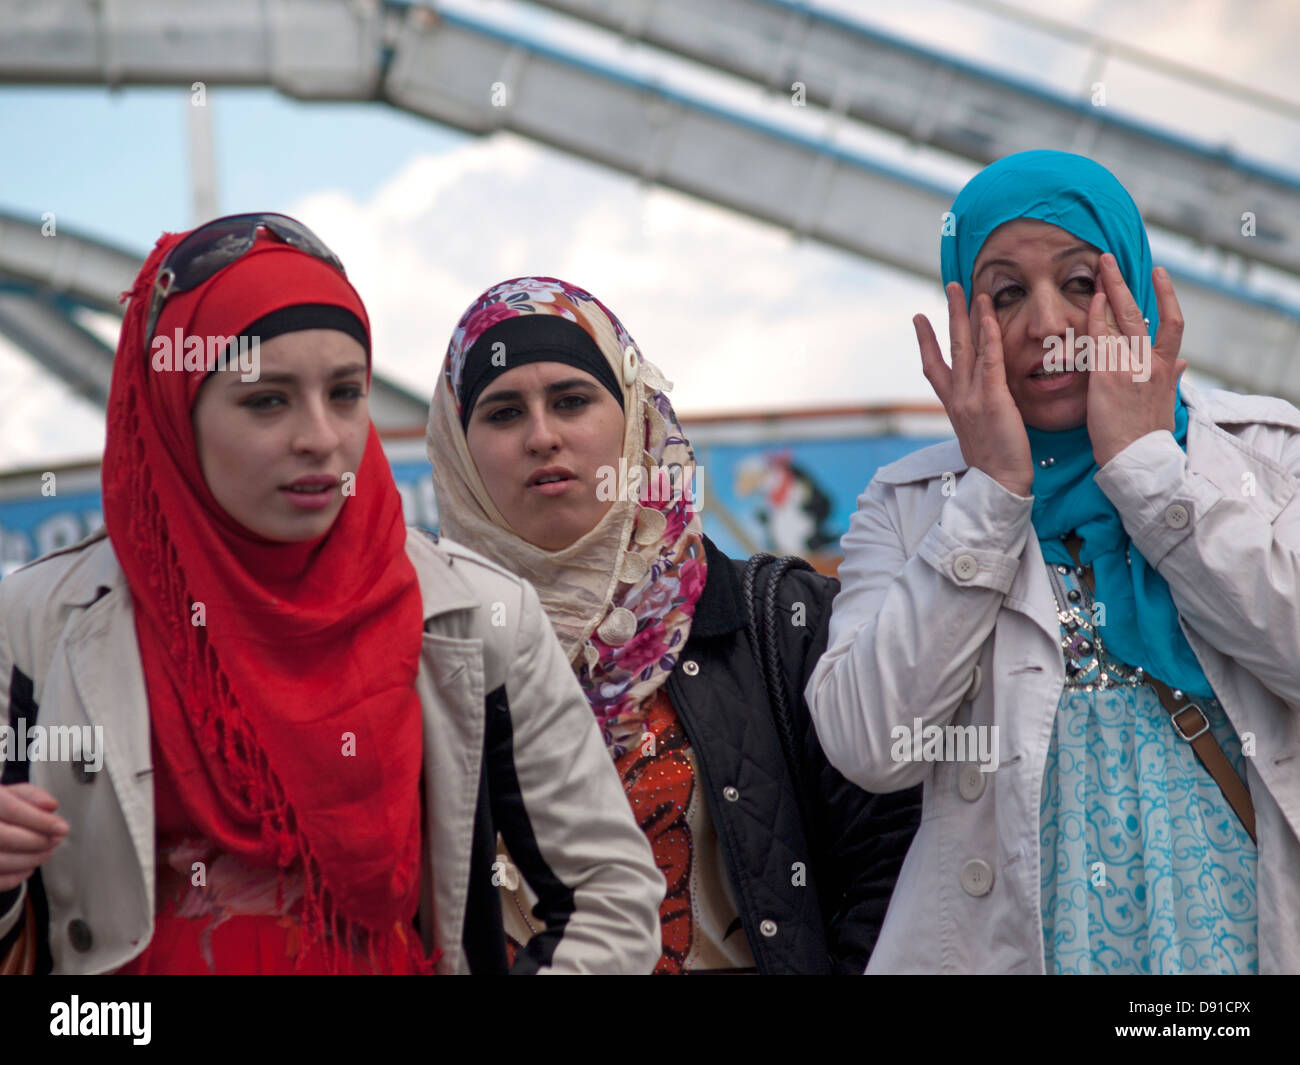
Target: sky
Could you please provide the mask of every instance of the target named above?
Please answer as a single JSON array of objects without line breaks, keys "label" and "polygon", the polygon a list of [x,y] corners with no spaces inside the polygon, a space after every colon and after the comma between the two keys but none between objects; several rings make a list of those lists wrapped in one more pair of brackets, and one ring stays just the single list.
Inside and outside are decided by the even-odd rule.
[{"label": "sky", "polygon": [[[619,315],[644,352],[674,382],[673,401],[680,415],[936,401],[922,375],[910,318],[918,311],[944,322],[939,287],[662,188],[653,187],[509,134],[475,138],[381,104],[301,103],[271,90],[212,86],[207,93],[215,140],[218,214],[279,210],[304,220],[342,258],[372,317],[376,368],[422,396],[429,396],[452,327],[476,294],[503,278],[529,274],[557,275],[591,290]],[[161,231],[191,226],[187,88],[0,86],[0,210],[37,221],[51,210],[62,227],[103,238],[143,256]],[[1290,0],[1059,0],[1052,17],[1201,70],[1300,101],[1294,78],[1294,44],[1300,37],[1300,8]],[[819,0],[823,5],[908,40],[1076,94],[1091,76],[1088,51],[966,0]],[[1300,175],[1300,124],[1119,60],[1104,69],[1113,108]],[[103,442],[103,414],[0,338],[0,471],[97,457]],[[742,106],[770,105],[763,92],[714,78],[504,0],[473,0],[473,10],[487,17],[523,18],[537,30]],[[862,131],[848,132],[885,159],[920,168],[955,188],[974,170]]]}]

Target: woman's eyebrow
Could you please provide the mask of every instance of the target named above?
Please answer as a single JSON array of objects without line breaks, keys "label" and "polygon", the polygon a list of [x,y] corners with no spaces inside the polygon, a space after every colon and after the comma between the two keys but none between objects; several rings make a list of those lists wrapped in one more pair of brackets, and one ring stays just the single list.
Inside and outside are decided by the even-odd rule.
[{"label": "woman's eyebrow", "polygon": [[996,258],[987,260],[979,266],[974,275],[976,277],[989,267],[995,265],[1002,265],[1015,269],[1018,264],[1011,260],[1003,258]]},{"label": "woman's eyebrow", "polygon": [[553,394],[564,391],[568,391],[578,388],[596,387],[597,383],[591,380],[580,378],[574,378],[557,382],[547,385],[545,391],[549,394]]},{"label": "woman's eyebrow", "polygon": [[[546,386],[544,391],[549,395],[581,388],[589,388],[598,387],[596,382],[580,378],[574,378],[552,383]],[[480,397],[478,403],[488,403],[501,401],[514,402],[521,402],[524,397],[521,391],[512,388],[489,392]]]},{"label": "woman's eyebrow", "polygon": [[[1052,262],[1057,262],[1082,252],[1086,253],[1097,251],[1090,244],[1082,243],[1066,248],[1052,255]],[[1012,260],[1004,258],[988,259],[978,267],[974,276],[978,276],[988,267],[994,265],[1003,265],[1015,269],[1019,267],[1018,263]]]}]

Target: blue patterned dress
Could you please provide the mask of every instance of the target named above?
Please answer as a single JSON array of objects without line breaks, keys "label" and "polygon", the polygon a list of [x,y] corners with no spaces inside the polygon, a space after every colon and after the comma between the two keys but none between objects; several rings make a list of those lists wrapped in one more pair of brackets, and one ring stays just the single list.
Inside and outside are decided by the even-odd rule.
[{"label": "blue patterned dress", "polygon": [[[1092,607],[1075,569],[1052,566],[1066,660],[1081,667],[1068,679],[1060,698],[1047,759],[1040,810],[1041,900],[1046,970],[1050,973],[1256,973],[1258,964],[1255,845],[1188,743],[1178,736],[1154,689],[1104,648],[1104,624],[1089,632]],[[1241,743],[1216,699],[1203,706],[1211,731],[1237,772],[1246,775]]]}]

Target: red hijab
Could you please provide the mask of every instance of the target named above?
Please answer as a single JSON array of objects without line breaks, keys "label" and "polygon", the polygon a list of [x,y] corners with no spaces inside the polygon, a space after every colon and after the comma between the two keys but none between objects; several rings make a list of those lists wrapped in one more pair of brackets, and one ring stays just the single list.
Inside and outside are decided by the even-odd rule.
[{"label": "red hijab", "polygon": [[[130,587],[156,749],[178,789],[186,816],[207,838],[252,864],[301,869],[305,877],[304,948],[331,926],[339,938],[364,928],[371,958],[387,956],[416,912],[420,883],[422,719],[415,683],[421,649],[423,609],[416,573],[405,552],[406,531],[398,494],[373,424],[352,494],[328,533],[313,542],[281,543],[264,540],[239,524],[214,500],[201,472],[190,415],[206,372],[154,371],[145,352],[143,332],[153,280],[164,255],[187,234],[163,235],[134,282],[116,355],[109,400],[102,503],[109,536]],[[160,316],[155,335],[234,336],[270,312],[303,303],[347,308],[370,330],[365,308],[351,284],[333,267],[263,234],[248,253],[198,288],[170,298]],[[193,624],[200,602],[207,624]]]}]

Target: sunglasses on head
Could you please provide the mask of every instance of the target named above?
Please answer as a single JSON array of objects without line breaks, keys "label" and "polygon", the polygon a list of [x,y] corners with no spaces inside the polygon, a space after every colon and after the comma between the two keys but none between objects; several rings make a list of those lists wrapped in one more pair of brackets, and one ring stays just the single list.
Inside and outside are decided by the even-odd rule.
[{"label": "sunglasses on head", "polygon": [[147,356],[161,310],[170,296],[196,288],[245,255],[255,245],[258,229],[264,229],[280,240],[330,265],[346,277],[346,272],[340,260],[316,235],[295,219],[277,213],[255,213],[229,216],[217,219],[197,229],[168,252],[155,277],[146,326],[144,347]]}]

